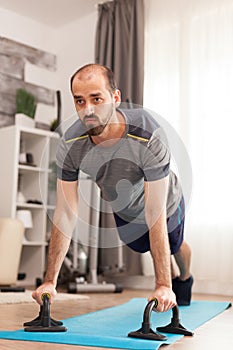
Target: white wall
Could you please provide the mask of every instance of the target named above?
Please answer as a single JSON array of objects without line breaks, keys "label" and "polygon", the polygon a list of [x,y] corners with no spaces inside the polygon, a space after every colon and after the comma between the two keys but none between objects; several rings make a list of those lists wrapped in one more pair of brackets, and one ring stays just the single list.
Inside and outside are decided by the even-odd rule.
[{"label": "white wall", "polygon": [[[0,8],[0,30],[1,36],[14,40],[57,55],[57,71],[53,73],[45,71],[43,75],[44,85],[55,89],[60,89],[62,94],[62,119],[66,119],[74,114],[73,102],[71,96],[69,86],[69,80],[74,71],[84,64],[94,61],[94,52],[95,30],[97,15],[97,10],[93,7],[93,12],[86,16],[65,26],[56,29],[40,23],[36,21],[13,12]],[[30,69],[26,72],[27,76],[26,78],[28,82],[36,83],[38,75],[39,86],[41,83],[41,68]]]},{"label": "white wall", "polygon": [[17,14],[18,13],[13,12],[0,8],[0,32],[2,37],[6,37],[13,40],[47,51],[54,53],[53,47],[51,47],[51,42],[50,38],[56,33],[54,29],[35,21],[31,19]]},{"label": "white wall", "polygon": [[56,38],[54,40],[58,57],[58,64],[59,80],[58,85],[62,92],[62,110],[63,119],[66,119],[74,115],[75,111],[73,104],[72,96],[70,90],[70,78],[75,71],[80,67],[85,64],[94,62],[95,28],[97,17],[97,13],[94,8],[93,12],[86,16],[61,28],[56,34]]}]

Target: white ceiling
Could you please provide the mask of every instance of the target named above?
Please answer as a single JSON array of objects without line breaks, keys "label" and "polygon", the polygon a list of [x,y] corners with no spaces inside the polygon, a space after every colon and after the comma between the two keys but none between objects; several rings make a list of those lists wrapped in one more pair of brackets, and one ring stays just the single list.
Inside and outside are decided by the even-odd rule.
[{"label": "white ceiling", "polygon": [[0,0],[0,8],[2,8],[15,12],[20,15],[25,16],[42,23],[50,26],[56,28],[63,26],[92,12],[97,11],[96,5],[98,2],[98,0]]}]

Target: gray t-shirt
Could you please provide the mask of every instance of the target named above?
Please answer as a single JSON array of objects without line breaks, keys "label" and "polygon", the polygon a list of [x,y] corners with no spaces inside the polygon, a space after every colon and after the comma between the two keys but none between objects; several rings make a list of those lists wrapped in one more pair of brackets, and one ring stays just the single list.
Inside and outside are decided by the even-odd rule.
[{"label": "gray t-shirt", "polygon": [[57,156],[58,178],[65,181],[74,181],[78,180],[80,170],[88,175],[100,187],[102,197],[109,202],[114,212],[125,221],[132,222],[145,223],[144,202],[144,181],[155,181],[163,178],[169,175],[169,188],[167,202],[167,217],[169,217],[174,213],[178,206],[182,196],[181,189],[177,177],[170,169],[170,154],[165,134],[162,129],[156,121],[148,112],[143,109],[119,109],[118,111],[124,116],[126,123],[126,129],[124,135],[113,146],[105,147],[101,144],[95,145],[87,133],[85,128],[79,119],[66,131],[58,147]]}]

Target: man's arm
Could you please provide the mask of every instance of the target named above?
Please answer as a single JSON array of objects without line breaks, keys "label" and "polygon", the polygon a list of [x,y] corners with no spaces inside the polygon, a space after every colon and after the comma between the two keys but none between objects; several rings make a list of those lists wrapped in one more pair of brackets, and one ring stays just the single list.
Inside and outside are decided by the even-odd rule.
[{"label": "man's arm", "polygon": [[167,177],[157,181],[145,182],[145,212],[147,224],[149,228],[150,245],[151,253],[153,259],[156,282],[155,290],[153,294],[149,299],[156,297],[159,303],[157,309],[160,312],[164,312],[175,306],[176,302],[176,297],[172,290],[171,271],[171,256],[167,231],[166,212],[166,202],[167,198],[169,177]]},{"label": "man's arm", "polygon": [[77,218],[78,196],[77,181],[69,182],[57,180],[57,202],[53,220],[53,224],[49,249],[47,270],[43,284],[32,293],[32,297],[40,304],[42,304],[41,295],[46,292],[51,295],[51,303],[56,293],[56,288],[58,275],[65,257],[67,253],[70,243]]}]

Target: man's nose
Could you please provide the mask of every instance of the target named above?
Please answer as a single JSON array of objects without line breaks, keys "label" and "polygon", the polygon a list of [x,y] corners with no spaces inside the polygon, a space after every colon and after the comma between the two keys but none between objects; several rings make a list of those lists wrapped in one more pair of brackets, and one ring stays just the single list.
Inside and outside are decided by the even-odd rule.
[{"label": "man's nose", "polygon": [[85,110],[84,109],[85,115],[89,115],[94,114],[94,106],[90,103],[86,103]]}]

